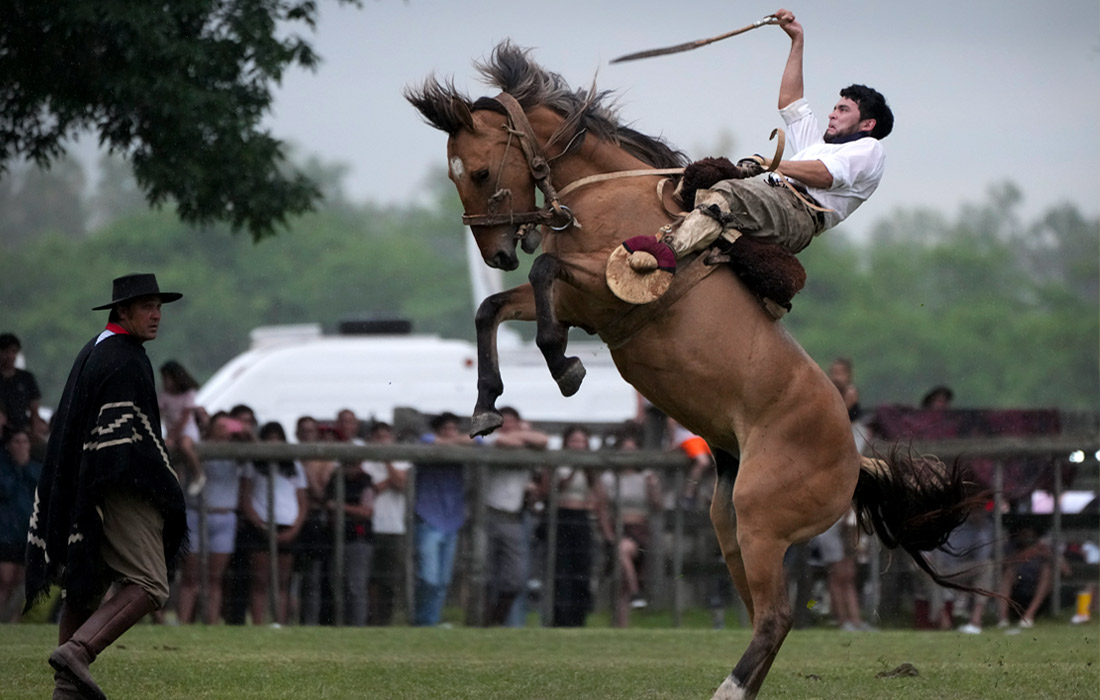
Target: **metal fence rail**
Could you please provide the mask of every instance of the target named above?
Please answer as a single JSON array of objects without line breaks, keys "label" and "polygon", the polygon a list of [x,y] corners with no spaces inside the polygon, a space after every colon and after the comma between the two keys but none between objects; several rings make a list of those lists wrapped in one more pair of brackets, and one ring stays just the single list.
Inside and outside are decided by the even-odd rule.
[{"label": "metal fence rail", "polygon": [[[485,564],[475,558],[484,556],[484,547],[485,509],[481,500],[481,486],[488,469],[501,468],[567,466],[615,471],[631,468],[646,468],[662,472],[677,495],[672,511],[660,515],[672,517],[671,551],[661,557],[671,563],[671,604],[674,624],[679,624],[684,604],[682,585],[684,558],[684,512],[680,504],[684,474],[691,460],[679,452],[644,450],[625,452],[611,450],[575,451],[498,450],[488,447],[439,446],[418,444],[358,445],[331,442],[302,444],[248,442],[208,442],[197,445],[201,459],[269,460],[402,461],[413,463],[458,463],[467,465],[467,476],[473,478],[471,517],[474,559],[467,574],[474,596],[468,620],[472,625],[484,623]],[[1086,456],[1081,472],[1090,486],[1100,494],[1096,455],[1100,447],[1100,435],[1093,432],[1037,438],[1002,438],[912,442],[912,452],[935,454],[946,461],[961,457],[1050,456],[1052,466],[1062,464],[1071,452],[1082,451]],[[549,624],[553,595],[556,501],[556,489],[551,489],[546,516],[549,522],[543,601],[543,624]],[[407,487],[406,532],[406,610],[412,613],[413,552],[415,473],[412,469]],[[1054,512],[1050,515],[1051,533],[1056,549],[1064,542],[1060,499],[1062,488],[1059,469],[1055,469]],[[995,487],[994,499],[997,504],[995,521],[996,565],[1001,565],[1003,530],[1001,521],[1002,487]],[[339,623],[343,623],[343,584],[342,557],[335,557],[334,596]],[[343,527],[333,527],[335,553],[343,546]],[[618,566],[614,566],[612,596],[619,595]],[[1004,484],[1000,463],[996,465],[995,484]],[[277,582],[273,576],[269,592],[274,606]],[[1060,568],[1055,567],[1055,591],[1060,590]],[[200,577],[200,599],[205,600],[205,577]],[[338,522],[343,516],[343,498],[338,498]],[[1058,613],[1058,595],[1052,596],[1053,612]],[[875,449],[888,450],[889,444],[874,443]],[[616,549],[622,528],[616,526]],[[342,470],[336,470],[333,476],[342,480]],[[274,530],[270,530],[271,547],[274,547]]]}]

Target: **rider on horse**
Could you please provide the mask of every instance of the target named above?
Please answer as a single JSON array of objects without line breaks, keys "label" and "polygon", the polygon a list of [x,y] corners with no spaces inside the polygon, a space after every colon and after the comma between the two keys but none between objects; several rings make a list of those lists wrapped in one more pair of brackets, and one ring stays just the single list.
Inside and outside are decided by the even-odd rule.
[{"label": "rider on horse", "polygon": [[792,42],[780,87],[779,108],[796,150],[794,157],[782,161],[764,177],[754,177],[764,172],[766,161],[759,157],[743,159],[737,165],[724,158],[707,158],[687,166],[679,192],[685,205],[694,208],[678,227],[666,233],[662,240],[671,247],[677,258],[708,247],[720,236],[731,241],[743,234],[775,242],[796,253],[804,249],[817,234],[840,223],[875,192],[884,170],[885,153],[880,141],[892,131],[893,115],[880,92],[859,84],[842,89],[824,134],[804,97],[802,60],[804,44],[803,29],[790,11],[781,9],[774,15]]}]

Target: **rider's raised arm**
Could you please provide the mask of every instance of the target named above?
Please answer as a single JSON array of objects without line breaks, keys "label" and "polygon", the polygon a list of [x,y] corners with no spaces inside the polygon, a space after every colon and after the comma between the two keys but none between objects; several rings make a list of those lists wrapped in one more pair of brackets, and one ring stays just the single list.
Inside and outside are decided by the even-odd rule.
[{"label": "rider's raised arm", "polygon": [[803,69],[804,34],[802,26],[795,18],[794,14],[788,10],[780,9],[775,14],[780,26],[792,40],[790,50],[781,81],[778,104],[778,108],[782,109],[804,96]]}]

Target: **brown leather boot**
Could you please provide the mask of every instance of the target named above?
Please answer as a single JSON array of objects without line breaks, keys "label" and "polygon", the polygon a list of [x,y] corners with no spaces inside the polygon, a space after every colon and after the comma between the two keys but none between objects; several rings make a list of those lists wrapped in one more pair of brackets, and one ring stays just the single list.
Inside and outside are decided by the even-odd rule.
[{"label": "brown leather boot", "polygon": [[62,605],[58,623],[58,645],[65,644],[88,619],[94,611],[94,609],[88,610],[83,608],[75,607],[67,602]]},{"label": "brown leather boot", "polygon": [[[87,620],[93,611],[75,607],[67,602],[62,605],[58,628],[58,645],[66,643]],[[84,697],[72,676],[66,671],[54,671],[55,686],[52,696],[53,700],[83,700]]]},{"label": "brown leather boot", "polygon": [[83,700],[84,696],[71,676],[66,672],[54,671],[55,685],[52,697],[52,700]]},{"label": "brown leather boot", "polygon": [[68,641],[58,647],[50,656],[49,661],[55,670],[68,675],[76,684],[83,697],[95,700],[106,700],[106,696],[93,679],[88,668],[98,655],[131,627],[158,607],[139,585],[129,584],[120,589],[115,596],[103,603],[72,636]]}]

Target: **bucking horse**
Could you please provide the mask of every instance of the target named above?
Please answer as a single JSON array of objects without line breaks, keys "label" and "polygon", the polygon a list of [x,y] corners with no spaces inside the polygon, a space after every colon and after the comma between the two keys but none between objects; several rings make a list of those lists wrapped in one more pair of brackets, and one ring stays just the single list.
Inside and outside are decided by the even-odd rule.
[{"label": "bucking horse", "polygon": [[567,330],[576,326],[606,341],[621,376],[656,406],[707,441],[714,453],[717,475],[710,515],[728,570],[749,614],[753,633],[748,647],[712,696],[720,700],[755,698],[793,622],[783,565],[787,548],[825,531],[853,505],[862,526],[892,548],[900,547],[941,584],[952,586],[931,567],[924,553],[941,545],[966,515],[969,504],[966,478],[958,466],[896,448],[875,457],[860,456],[841,396],[824,373],[728,265],[681,261],[676,278],[704,270],[677,291],[670,287],[660,303],[631,305],[613,294],[605,279],[609,257],[626,239],[658,233],[675,222],[678,214],[661,193],[660,182],[687,163],[686,157],[663,141],[620,124],[606,92],[570,89],[564,79],[532,62],[528,52],[505,40],[477,68],[498,94],[473,101],[433,76],[404,93],[428,123],[446,133],[449,170],[485,264],[507,271],[519,267],[518,249],[541,252],[532,263],[527,284],[487,297],[477,310],[478,392],[471,432],[484,435],[501,424],[495,404],[503,389],[496,352],[496,329],[503,320],[536,321],[536,343],[563,395],[576,393],[585,373],[579,358],[566,356]]}]

